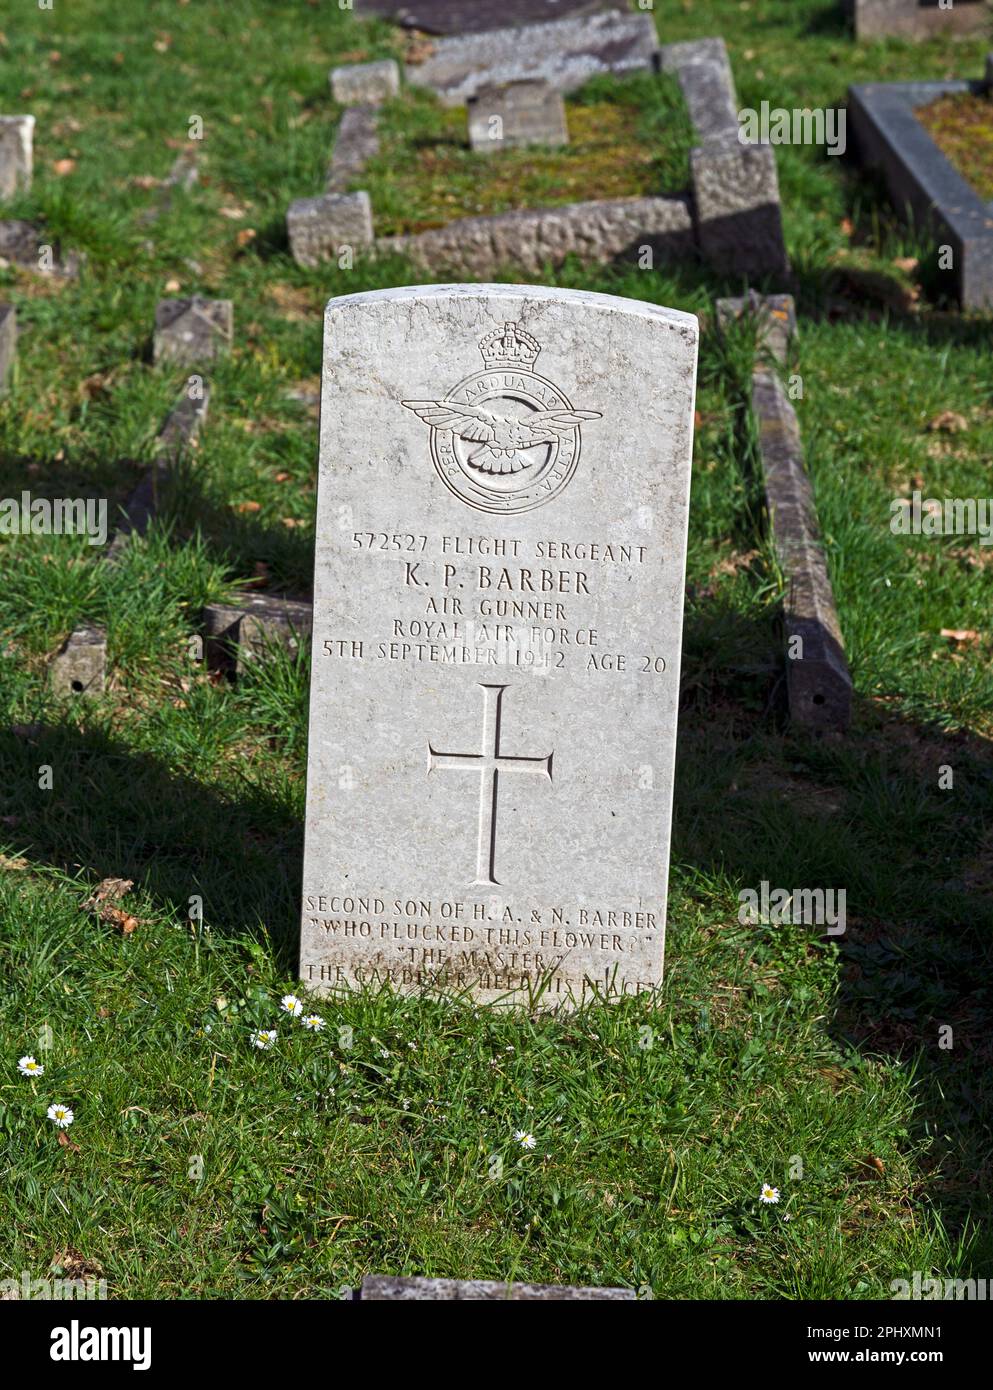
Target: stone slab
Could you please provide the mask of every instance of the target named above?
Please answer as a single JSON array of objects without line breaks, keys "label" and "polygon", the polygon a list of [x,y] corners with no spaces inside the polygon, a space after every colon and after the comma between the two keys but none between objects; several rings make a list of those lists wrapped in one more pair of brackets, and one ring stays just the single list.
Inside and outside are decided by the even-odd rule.
[{"label": "stone slab", "polygon": [[849,88],[849,117],[858,155],[864,164],[880,170],[895,208],[903,216],[909,211],[915,223],[930,230],[938,243],[953,247],[952,287],[966,309],[993,308],[993,212],[941,151],[915,116],[915,109],[943,95],[981,90],[981,82],[946,81],[937,82],[861,84]]},{"label": "stone slab", "polygon": [[[791,722],[822,732],[846,730],[851,720],[852,684],[819,529],[813,491],[805,465],[798,420],[776,371],[759,366],[753,374],[752,407],[758,426],[767,510],[774,547],[787,584],[784,611],[787,646],[787,685]],[[799,637],[801,655],[791,657],[791,646]]]},{"label": "stone slab", "polygon": [[0,268],[14,266],[39,274],[71,278],[77,276],[83,259],[76,253],[71,251],[62,256],[58,244],[48,240],[44,231],[38,224],[22,219],[2,219],[0,223]]},{"label": "stone slab", "polygon": [[341,105],[378,105],[397,95],[400,89],[400,71],[398,63],[392,58],[379,61],[339,66],[330,69],[329,80],[333,99]]},{"label": "stone slab", "polygon": [[675,74],[679,82],[688,113],[701,141],[737,139],[739,124],[737,116],[738,106],[730,60],[725,43],[720,37],[671,43],[660,49],[660,63],[663,70]]},{"label": "stone slab", "polygon": [[33,161],[33,137],[35,118],[30,115],[0,116],[0,199],[10,199],[20,192],[27,191],[31,186]]},{"label": "stone slab", "polygon": [[561,91],[574,90],[595,75],[654,69],[657,65],[658,43],[652,14],[624,14],[611,11],[580,17],[440,39],[423,63],[407,65],[407,82],[432,89],[446,106],[464,105],[481,87],[529,79],[543,80]]},{"label": "stone slab", "polygon": [[704,260],[723,274],[768,275],[788,273],[789,265],[784,242],[775,155],[771,145],[741,145],[736,140],[710,141],[692,150],[690,160],[698,243]]},{"label": "stone slab", "polygon": [[106,653],[106,632],[96,625],[85,625],[73,630],[51,662],[49,676],[52,690],[59,695],[94,695],[103,691],[105,683]]},{"label": "stone slab", "polygon": [[958,36],[988,33],[993,22],[993,10],[987,0],[955,0],[949,7],[939,7],[937,0],[844,0],[844,10],[854,17],[856,39],[866,40],[890,36],[918,40],[941,36]]},{"label": "stone slab", "polygon": [[332,298],[326,311],[315,565],[314,623],[300,975],[318,991],[388,981],[400,990],[466,989],[481,1000],[567,1007],[596,991],[632,993],[657,987],[662,970],[698,333],[695,317],[640,301],[539,286],[437,284]]},{"label": "stone slab", "polygon": [[797,331],[795,302],[791,294],[773,294],[763,295],[751,290],[747,296],[717,300],[716,305],[718,324],[720,328],[747,315],[753,315],[756,322],[756,347],[760,353],[767,353],[775,361],[783,365],[787,360],[791,343]]},{"label": "stone slab", "polygon": [[[340,123],[326,180],[326,192],[330,194],[345,194],[350,183],[361,174],[367,164],[379,151],[378,125],[376,108],[371,105],[357,105],[346,110]],[[370,209],[370,236],[371,232],[371,213]]]},{"label": "stone slab", "polygon": [[207,660],[212,669],[231,671],[241,676],[249,665],[265,657],[273,646],[281,646],[292,653],[297,650],[300,638],[310,636],[313,628],[313,605],[308,601],[272,595],[244,594],[230,602],[208,604],[203,611],[202,619],[207,642]]},{"label": "stone slab", "polygon": [[328,193],[317,197],[298,199],[291,204],[287,214],[287,233],[293,259],[301,266],[313,268],[328,260],[336,260],[344,247],[361,249],[372,244],[373,238],[372,208],[368,193],[364,190],[349,194]]},{"label": "stone slab", "polygon": [[588,263],[604,263],[635,258],[643,247],[650,247],[656,260],[680,259],[696,254],[692,214],[686,197],[641,198],[593,201],[553,208],[528,210],[455,220],[443,227],[411,235],[377,239],[377,250],[403,252],[418,266],[431,272],[486,279],[512,266],[538,276],[548,265],[556,269],[571,254]]},{"label": "stone slab", "polygon": [[230,349],[233,333],[233,306],[231,300],[214,300],[196,295],[188,298],[160,300],[156,307],[153,355],[155,364],[166,362],[193,365],[211,360]]},{"label": "stone slab", "polygon": [[380,15],[410,28],[432,34],[458,35],[608,10],[628,11],[628,0],[355,0],[355,10],[361,16]]},{"label": "stone slab", "polygon": [[474,1280],[384,1276],[365,1276],[359,1294],[360,1301],[637,1301],[636,1291],[624,1288],[542,1285]]},{"label": "stone slab", "polygon": [[0,304],[0,395],[7,390],[10,376],[16,357],[17,339],[16,310],[12,305]]},{"label": "stone slab", "polygon": [[502,149],[527,147],[535,145],[559,147],[569,143],[564,101],[561,93],[542,81],[524,81],[480,89],[468,102],[469,142],[474,151],[486,153],[498,152]]}]

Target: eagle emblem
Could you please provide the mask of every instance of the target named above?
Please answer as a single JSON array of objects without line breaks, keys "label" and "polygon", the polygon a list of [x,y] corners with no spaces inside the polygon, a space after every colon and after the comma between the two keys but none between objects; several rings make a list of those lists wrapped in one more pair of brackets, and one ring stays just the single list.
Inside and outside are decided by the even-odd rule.
[{"label": "eagle emblem", "polygon": [[441,400],[406,400],[401,403],[430,427],[432,457],[443,482],[464,502],[483,511],[508,512],[527,510],[545,503],[562,490],[574,473],[579,456],[581,424],[601,418],[603,412],[574,408],[559,388],[533,371],[541,349],[536,339],[515,323],[506,323],[483,338],[479,348],[486,368],[463,380]]}]

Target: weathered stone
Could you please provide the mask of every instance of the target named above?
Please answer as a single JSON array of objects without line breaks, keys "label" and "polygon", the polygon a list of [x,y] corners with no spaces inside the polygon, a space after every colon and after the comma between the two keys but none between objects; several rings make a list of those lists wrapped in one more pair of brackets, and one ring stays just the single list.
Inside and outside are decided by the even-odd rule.
[{"label": "weathered stone", "polygon": [[0,199],[7,199],[30,188],[32,176],[34,117],[29,115],[15,116],[0,116]]},{"label": "weathered stone", "polygon": [[739,128],[737,100],[730,61],[723,38],[709,38],[664,45],[660,52],[661,68],[677,76],[690,118],[702,142],[719,139],[736,140]]},{"label": "weathered stone", "polygon": [[436,1278],[381,1276],[365,1276],[362,1283],[359,1296],[361,1301],[634,1301],[637,1296],[633,1289],[604,1287],[583,1287]]},{"label": "weathered stone", "polygon": [[993,12],[987,0],[954,0],[953,4],[939,5],[938,0],[859,0],[844,0],[844,8],[848,14],[854,13],[856,37],[861,40],[892,36],[908,39],[924,39],[942,35],[968,35],[989,33]]},{"label": "weathered stone", "polygon": [[651,69],[657,65],[658,43],[652,15],[610,12],[441,39],[423,63],[407,65],[407,82],[432,89],[446,106],[462,105],[482,87],[530,79],[544,80],[560,91],[572,90],[598,74]]},{"label": "weathered stone", "polygon": [[17,337],[16,312],[13,306],[0,303],[0,393],[6,391],[11,373],[16,357]]},{"label": "weathered stone", "polygon": [[762,295],[753,290],[746,297],[719,299],[716,303],[718,324],[722,329],[729,323],[749,314],[756,318],[756,345],[759,351],[767,353],[780,364],[787,362],[790,345],[796,331],[796,315],[794,297],[788,294],[776,294]]},{"label": "weathered stone", "polygon": [[400,75],[398,63],[393,58],[379,61],[339,66],[331,69],[329,78],[333,99],[341,105],[377,105],[397,95],[400,88]]},{"label": "weathered stone", "polygon": [[229,350],[233,334],[233,306],[231,300],[212,300],[196,295],[189,298],[161,300],[156,307],[153,357],[154,363],[168,362],[193,365],[213,359]]},{"label": "weathered stone", "polygon": [[104,690],[106,661],[106,635],[103,629],[93,625],[84,625],[74,630],[52,660],[50,668],[50,682],[55,693],[63,695],[92,695]]},{"label": "weathered stone", "polygon": [[942,96],[971,92],[977,84],[961,81],[903,83],[870,83],[849,88],[849,118],[861,162],[881,171],[895,209],[934,236],[938,246],[948,245],[952,251],[950,269],[939,268],[966,309],[993,308],[993,211],[942,152],[915,116],[915,109]]},{"label": "weathered stone", "polygon": [[594,993],[650,991],[661,977],[698,329],[694,317],[643,302],[539,286],[441,284],[332,298],[326,312],[316,551],[301,976],[315,990],[387,981],[404,990],[440,987],[471,990],[481,1000],[567,1006]]},{"label": "weathered stone", "polygon": [[368,193],[364,190],[350,194],[329,193],[317,197],[298,199],[291,204],[287,216],[287,232],[293,258],[302,267],[316,267],[324,261],[337,259],[344,247],[359,249],[371,245],[373,238],[372,208]]},{"label": "weathered stone", "polygon": [[338,131],[326,180],[326,193],[341,194],[346,192],[350,183],[361,174],[368,162],[378,153],[379,145],[376,108],[368,105],[352,106],[344,113]]},{"label": "weathered stone", "polygon": [[759,367],[753,373],[752,406],[758,425],[767,510],[775,551],[787,585],[784,608],[787,650],[787,680],[790,716],[794,723],[822,731],[843,731],[851,719],[852,684],[820,534],[812,488],[804,463],[802,443],[795,411],[775,370]]},{"label": "weathered stone", "polygon": [[[176,191],[188,191],[199,179],[199,168],[195,146],[191,142],[190,147],[181,151],[172,164],[169,173],[161,183],[156,201],[153,205],[142,212],[139,220],[144,225],[150,225],[168,212],[172,206]],[[149,246],[154,248],[154,243],[149,242]]]},{"label": "weathered stone", "polygon": [[441,228],[411,235],[378,239],[377,249],[402,251],[422,268],[481,279],[513,266],[538,275],[547,266],[558,267],[571,253],[589,263],[604,263],[638,255],[642,248],[649,247],[654,258],[663,260],[693,255],[695,246],[691,213],[686,198],[641,198],[595,201],[554,208],[529,210],[457,220]]},{"label": "weathered stone", "polygon": [[355,0],[355,8],[358,15],[376,14],[391,18],[409,28],[432,34],[463,34],[584,14],[589,14],[610,9],[627,12],[629,0]]},{"label": "weathered stone", "polygon": [[0,268],[15,266],[40,274],[71,278],[78,274],[83,259],[73,251],[61,256],[58,244],[48,240],[43,230],[35,223],[20,219],[0,220]]},{"label": "weathered stone", "polygon": [[207,660],[212,669],[231,670],[241,676],[249,665],[265,657],[273,646],[280,646],[291,652],[296,652],[300,638],[310,636],[313,626],[313,606],[310,602],[269,595],[244,594],[231,602],[208,604],[203,611],[203,624],[207,642]]},{"label": "weathered stone", "polygon": [[501,86],[482,88],[468,102],[469,139],[473,150],[485,152],[536,145],[561,146],[568,143],[565,106],[561,93],[542,81],[522,81]]},{"label": "weathered stone", "polygon": [[712,141],[691,151],[691,169],[698,241],[702,257],[716,269],[726,274],[760,275],[786,273],[789,267],[783,235],[775,155],[771,145],[742,145],[731,141]]}]

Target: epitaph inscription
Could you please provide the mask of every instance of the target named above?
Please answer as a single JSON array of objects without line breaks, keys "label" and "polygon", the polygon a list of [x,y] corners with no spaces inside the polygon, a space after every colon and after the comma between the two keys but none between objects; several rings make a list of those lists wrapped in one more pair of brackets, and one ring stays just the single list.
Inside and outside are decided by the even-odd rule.
[{"label": "epitaph inscription", "polygon": [[[471,990],[479,999],[525,1002],[543,987],[545,1006],[576,1002],[594,991],[632,992],[656,986],[662,970],[697,334],[695,318],[647,304],[572,291],[489,285],[423,287],[344,297],[327,306],[322,407],[301,976],[315,990],[360,985]],[[483,370],[465,371],[478,348]]]}]

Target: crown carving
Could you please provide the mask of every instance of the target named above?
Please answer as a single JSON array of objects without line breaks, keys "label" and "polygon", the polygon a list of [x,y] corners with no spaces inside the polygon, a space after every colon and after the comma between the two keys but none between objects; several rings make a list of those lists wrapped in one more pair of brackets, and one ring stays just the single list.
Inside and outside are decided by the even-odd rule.
[{"label": "crown carving", "polygon": [[480,343],[480,351],[487,368],[532,368],[542,350],[536,339],[513,322],[508,322],[491,331]]}]

